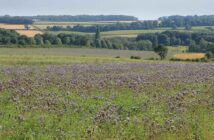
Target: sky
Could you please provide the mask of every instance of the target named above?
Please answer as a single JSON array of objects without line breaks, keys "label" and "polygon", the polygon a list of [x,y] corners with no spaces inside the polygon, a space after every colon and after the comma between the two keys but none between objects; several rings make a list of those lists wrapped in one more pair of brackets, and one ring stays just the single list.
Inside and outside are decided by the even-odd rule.
[{"label": "sky", "polygon": [[132,15],[137,17],[142,20],[155,19],[162,16],[177,15],[214,15],[214,0],[0,0],[0,15],[24,16],[39,15],[80,15],[84,14],[89,15],[110,15],[108,14],[115,15]]}]

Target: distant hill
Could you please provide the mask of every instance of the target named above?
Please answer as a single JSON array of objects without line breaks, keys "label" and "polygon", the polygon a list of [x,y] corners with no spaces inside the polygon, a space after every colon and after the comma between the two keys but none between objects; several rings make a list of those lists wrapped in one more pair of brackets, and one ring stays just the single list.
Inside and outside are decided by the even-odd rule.
[{"label": "distant hill", "polygon": [[78,15],[74,16],[70,15],[39,15],[37,16],[33,16],[23,17],[26,18],[31,19],[39,21],[43,21],[56,22],[85,22],[102,21],[136,21],[139,19],[133,16],[121,15]]}]

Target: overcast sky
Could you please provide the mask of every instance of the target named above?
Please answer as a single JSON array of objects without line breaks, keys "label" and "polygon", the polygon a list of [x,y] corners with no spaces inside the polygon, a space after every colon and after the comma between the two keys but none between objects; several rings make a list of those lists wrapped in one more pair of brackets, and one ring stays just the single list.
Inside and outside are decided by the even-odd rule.
[{"label": "overcast sky", "polygon": [[214,0],[0,0],[0,15],[5,15],[5,14],[22,16],[23,15],[60,15],[64,14],[68,15],[91,14],[96,15],[105,14],[103,15],[112,14],[117,14],[132,15],[137,17],[140,19],[155,19],[162,16],[175,15],[193,15],[198,14],[196,15],[214,14]]}]

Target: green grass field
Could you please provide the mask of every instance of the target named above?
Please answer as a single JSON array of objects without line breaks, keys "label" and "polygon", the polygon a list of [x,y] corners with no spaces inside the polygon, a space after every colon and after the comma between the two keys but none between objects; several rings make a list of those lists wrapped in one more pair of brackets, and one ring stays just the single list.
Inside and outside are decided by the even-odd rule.
[{"label": "green grass field", "polygon": [[[59,64],[86,63],[99,63],[120,62],[140,62],[144,60],[147,60],[151,58],[159,58],[158,55],[151,51],[143,51],[117,50],[103,49],[83,48],[0,48],[0,64]],[[169,47],[169,52],[167,58],[168,61],[171,58],[176,54],[180,53],[185,52],[187,48],[180,46],[182,47],[177,47],[175,48]],[[130,57],[133,56],[140,56],[142,60],[131,60]],[[115,57],[120,56],[120,59]]]},{"label": "green grass field", "polygon": [[[79,48],[0,48],[0,64],[23,64],[21,65],[28,64],[64,64],[85,63],[100,63],[121,62],[138,62],[142,61],[151,57],[157,58],[158,56],[153,52],[140,51],[118,50],[99,49]],[[143,59],[141,60],[132,60],[131,61],[130,56],[139,56]],[[120,56],[120,58],[116,58],[114,57]]]}]

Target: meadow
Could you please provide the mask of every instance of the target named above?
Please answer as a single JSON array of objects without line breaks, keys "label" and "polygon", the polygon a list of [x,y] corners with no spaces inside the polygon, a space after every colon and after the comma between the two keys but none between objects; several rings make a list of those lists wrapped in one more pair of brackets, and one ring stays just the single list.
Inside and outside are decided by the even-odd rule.
[{"label": "meadow", "polygon": [[76,139],[159,139],[167,140],[180,139],[213,139],[214,134],[213,103],[214,105],[213,94],[214,90],[213,85],[214,77],[213,68],[213,64],[160,63],[136,62],[117,63],[113,61],[105,64],[101,63],[88,64],[87,62],[83,64],[51,65],[9,65],[1,66],[0,101],[0,139]]},{"label": "meadow", "polygon": [[[7,46],[1,46],[0,49],[0,64],[55,64],[59,64],[80,63],[95,63],[114,62],[140,62],[145,61],[151,59],[157,59],[160,57],[152,51],[146,51],[124,50],[103,49],[87,48],[80,48],[76,46],[73,46],[73,48],[18,48],[4,48]],[[165,61],[167,61],[176,55],[181,53],[186,52],[187,48],[188,47],[182,46],[178,47],[168,47],[169,51]],[[140,60],[131,60],[130,57],[132,56],[138,56],[142,59]]]},{"label": "meadow", "polygon": [[[60,139],[79,140],[86,139],[90,140],[109,139],[162,140],[200,140],[198,139],[209,140],[214,139],[214,65],[209,63],[171,62],[167,60],[163,61],[152,61],[146,60],[151,54],[157,56],[151,52],[131,51],[96,49],[88,49],[76,48],[72,49],[66,48],[0,48],[0,139],[4,140],[17,139],[32,139],[39,140]],[[175,53],[180,53],[187,48],[181,47],[178,49],[174,48],[170,48],[172,57]],[[144,60],[133,60],[129,59],[130,55],[141,55]],[[121,58],[114,58],[117,56],[121,56]]]}]

